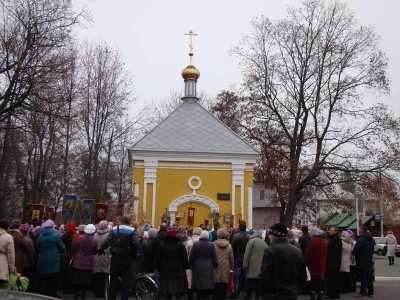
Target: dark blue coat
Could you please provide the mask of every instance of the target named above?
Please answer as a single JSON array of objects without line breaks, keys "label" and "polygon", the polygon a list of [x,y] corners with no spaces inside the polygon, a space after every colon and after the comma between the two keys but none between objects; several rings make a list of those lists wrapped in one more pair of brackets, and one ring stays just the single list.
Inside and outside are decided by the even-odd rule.
[{"label": "dark blue coat", "polygon": [[60,258],[59,253],[64,252],[64,246],[58,233],[54,229],[50,228],[46,228],[42,233],[39,238],[37,242],[37,247],[39,255],[38,268],[38,274],[55,274],[60,272]]},{"label": "dark blue coat", "polygon": [[372,269],[372,265],[374,248],[375,242],[372,236],[368,231],[360,236],[359,236],[355,245],[352,252],[352,255],[354,255],[356,259],[356,267],[359,269],[365,269],[367,270]]}]

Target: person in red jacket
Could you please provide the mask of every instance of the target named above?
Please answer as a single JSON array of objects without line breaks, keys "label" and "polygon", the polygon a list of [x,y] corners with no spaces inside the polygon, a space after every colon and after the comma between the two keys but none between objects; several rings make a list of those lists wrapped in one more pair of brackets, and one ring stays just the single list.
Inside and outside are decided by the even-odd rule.
[{"label": "person in red jacket", "polygon": [[327,256],[327,246],[326,242],[322,238],[323,231],[315,227],[312,232],[312,237],[309,241],[306,249],[305,258],[305,263],[309,270],[311,278],[310,290],[311,298],[310,300],[321,300],[323,296],[324,284],[325,273]]}]

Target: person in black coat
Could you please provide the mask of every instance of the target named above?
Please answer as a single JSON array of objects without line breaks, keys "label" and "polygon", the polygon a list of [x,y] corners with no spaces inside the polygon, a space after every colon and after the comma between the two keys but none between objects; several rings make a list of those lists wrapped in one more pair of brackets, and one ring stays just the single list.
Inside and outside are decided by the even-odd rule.
[{"label": "person in black coat", "polygon": [[298,293],[298,285],[303,285],[307,279],[306,267],[302,255],[301,250],[289,243],[287,237],[287,227],[279,223],[274,225],[270,228],[269,233],[271,244],[265,251],[264,254],[259,279],[259,292],[262,299],[268,299],[269,295],[273,296],[279,294],[279,299],[284,300],[292,300],[297,299]]},{"label": "person in black coat", "polygon": [[328,295],[330,299],[340,299],[340,281],[339,281],[342,256],[342,242],[339,236],[339,232],[337,227],[332,227],[329,231],[329,240],[327,244],[328,250],[327,254],[326,271],[326,276],[328,291]]},{"label": "person in black coat", "polygon": [[374,290],[371,272],[373,261],[373,254],[375,242],[371,234],[367,230],[366,226],[361,226],[359,229],[359,236],[353,249],[352,253],[356,259],[356,268],[358,269],[361,283],[360,292],[357,296],[359,297],[372,296],[374,295]]},{"label": "person in black coat", "polygon": [[177,300],[183,295],[186,289],[186,270],[189,269],[189,264],[187,252],[185,247],[179,238],[175,229],[170,229],[166,237],[165,237],[157,251],[155,264],[156,268],[160,275],[161,281],[161,290],[166,293],[167,299],[171,299],[173,294],[174,294]]},{"label": "person in black coat", "polygon": [[305,256],[306,250],[308,243],[309,242],[311,238],[308,232],[308,226],[304,225],[302,227],[302,235],[299,239],[298,242],[301,248],[302,253],[303,255],[303,259]]}]

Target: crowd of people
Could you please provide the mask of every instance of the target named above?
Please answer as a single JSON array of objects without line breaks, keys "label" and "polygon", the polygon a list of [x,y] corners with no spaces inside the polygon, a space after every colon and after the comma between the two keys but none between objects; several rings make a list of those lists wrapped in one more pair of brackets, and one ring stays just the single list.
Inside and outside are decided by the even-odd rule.
[{"label": "crowd of people", "polygon": [[[360,291],[354,297],[361,298],[373,297],[374,293],[371,274],[374,245],[374,240],[365,227],[361,227],[357,235],[350,231],[341,232],[335,227],[330,228],[327,234],[319,228],[309,230],[307,226],[302,226],[302,232],[288,229],[282,224],[275,224],[266,231],[265,238],[262,231],[248,230],[245,221],[241,221],[237,229],[222,227],[221,223],[215,222],[212,230],[202,225],[191,229],[180,226],[168,226],[164,222],[157,230],[147,223],[141,226],[136,222],[131,222],[130,215],[123,215],[118,225],[104,220],[97,224],[80,225],[70,222],[57,228],[51,219],[34,228],[16,219],[10,222],[0,219],[0,284],[8,281],[8,275],[15,270],[30,279],[29,291],[59,298],[56,290],[61,289],[63,294],[73,294],[75,300],[85,300],[87,291],[92,288],[96,298],[104,298],[104,285],[106,277],[110,273],[109,300],[116,300],[119,285],[122,300],[128,300],[132,278],[139,273],[154,273],[155,282],[159,288],[159,297],[165,299],[179,299],[186,294],[188,300],[197,299],[252,299],[272,299],[291,300],[297,299],[299,292],[308,291],[312,300],[321,299],[325,295],[331,299],[339,299],[341,293],[354,292],[356,276],[361,282]],[[394,249],[398,243],[390,231],[387,238],[389,264],[394,264]]]}]

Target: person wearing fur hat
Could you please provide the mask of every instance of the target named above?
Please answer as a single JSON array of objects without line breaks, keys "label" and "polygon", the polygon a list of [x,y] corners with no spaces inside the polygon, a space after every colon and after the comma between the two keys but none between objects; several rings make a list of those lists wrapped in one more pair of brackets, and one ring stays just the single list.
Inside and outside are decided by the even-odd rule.
[{"label": "person wearing fur hat", "polygon": [[397,245],[397,241],[395,236],[394,236],[392,231],[388,231],[386,238],[385,244],[386,244],[388,250],[386,256],[387,256],[389,261],[389,265],[393,265],[394,263],[395,252]]},{"label": "person wearing fur hat", "polygon": [[32,240],[29,236],[29,233],[30,229],[29,224],[25,223],[26,224],[21,224],[21,225],[19,229],[25,240],[28,245],[29,249],[27,253],[24,253],[23,268],[23,273],[22,273],[25,277],[29,278],[29,284],[27,290],[27,291],[31,291],[31,286],[32,288],[34,280],[35,264],[35,254],[34,245]]},{"label": "person wearing fur hat", "polygon": [[311,279],[310,290],[311,297],[310,300],[314,300],[316,299],[321,300],[323,296],[324,284],[325,273],[327,254],[327,246],[326,242],[322,239],[322,230],[315,228],[312,231],[312,236],[307,245],[305,256],[305,263],[309,270]]},{"label": "person wearing fur hat", "polygon": [[147,240],[143,238],[144,234],[144,226],[140,226],[136,229],[136,233],[138,236],[139,240],[139,244],[138,253],[136,257],[135,266],[134,268],[136,273],[144,273],[147,271],[149,258],[149,246]]},{"label": "person wearing fur hat", "polygon": [[305,283],[307,279],[307,274],[305,265],[303,259],[301,250],[289,243],[287,239],[287,229],[285,225],[278,223],[270,227],[269,234],[271,245],[265,250],[259,277],[259,291],[261,298],[265,298],[269,295],[275,295],[279,294],[279,299],[284,300],[292,300],[297,299],[298,293],[298,285],[301,285]]},{"label": "person wearing fur hat", "polygon": [[[96,298],[104,298],[104,285],[106,277],[110,272],[110,263],[111,261],[109,249],[108,247],[105,251],[106,255],[100,255],[96,254],[94,257],[95,262],[93,271],[94,281],[93,279],[94,287],[94,293]],[[94,238],[99,246],[104,242],[109,234],[108,224],[106,220],[101,220],[98,225],[96,233],[94,234]]]},{"label": "person wearing fur hat", "polygon": [[94,237],[96,230],[95,226],[93,224],[89,224],[85,226],[83,235],[80,235],[74,244],[72,249],[75,254],[73,260],[72,266],[73,270],[74,299],[74,300],[78,300],[79,291],[81,295],[81,300],[86,300],[86,293],[92,281],[92,277],[94,265],[94,257],[98,251],[98,244]]},{"label": "person wearing fur hat", "polygon": [[74,222],[68,222],[64,227],[65,233],[61,236],[61,240],[63,243],[65,247],[65,260],[66,266],[64,266],[63,273],[63,294],[71,294],[73,293],[72,284],[72,269],[70,265],[70,263],[72,256],[72,240],[73,238],[76,234],[77,230]]},{"label": "person wearing fur hat", "polygon": [[350,287],[351,279],[350,275],[351,255],[352,247],[351,242],[348,231],[344,231],[341,233],[342,247],[342,257],[340,271],[340,287],[341,293],[346,293],[351,291],[351,285]]},{"label": "person wearing fur hat", "polygon": [[234,263],[233,252],[232,247],[227,239],[228,233],[225,228],[220,228],[216,230],[216,235],[217,239],[213,241],[215,248],[218,264],[218,268],[214,272],[214,277],[215,287],[212,293],[212,300],[225,300],[227,295],[227,289],[230,279],[230,274],[234,267]]},{"label": "person wearing fur hat", "polygon": [[23,273],[24,257],[24,255],[29,253],[30,250],[29,245],[20,231],[21,221],[18,219],[14,219],[9,225],[9,229],[8,233],[13,237],[15,250],[15,265],[18,273]]},{"label": "person wearing fur hat", "polygon": [[175,295],[176,299],[179,299],[184,293],[186,289],[186,271],[189,267],[187,253],[183,244],[179,238],[176,229],[170,229],[167,234],[167,235],[163,240],[158,250],[158,254],[155,262],[155,266],[160,275],[161,290],[167,297],[167,299],[172,299],[172,295]]},{"label": "person wearing fur hat", "polygon": [[9,225],[6,220],[2,219],[0,222],[0,285],[8,281],[10,273],[14,272],[15,264],[15,254],[14,241],[11,235],[6,232]]},{"label": "person wearing fur hat", "polygon": [[197,295],[197,299],[208,299],[212,291],[215,287],[214,280],[214,270],[218,268],[218,262],[215,248],[214,244],[209,241],[209,235],[207,230],[203,230],[200,235],[199,241],[194,243],[189,256],[189,263],[193,273],[192,289],[196,290]]},{"label": "person wearing fur hat", "polygon": [[59,234],[54,230],[54,221],[48,220],[41,225],[44,229],[42,233],[39,237],[37,242],[37,246],[39,255],[38,266],[38,272],[40,284],[40,294],[52,297],[59,298],[57,294],[58,280],[57,274],[61,273],[60,272],[60,261],[59,254],[64,252],[64,246],[61,241]]}]

